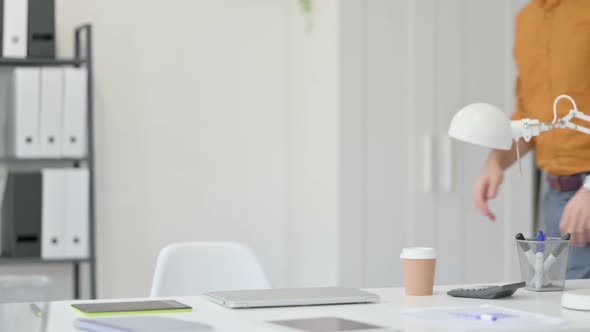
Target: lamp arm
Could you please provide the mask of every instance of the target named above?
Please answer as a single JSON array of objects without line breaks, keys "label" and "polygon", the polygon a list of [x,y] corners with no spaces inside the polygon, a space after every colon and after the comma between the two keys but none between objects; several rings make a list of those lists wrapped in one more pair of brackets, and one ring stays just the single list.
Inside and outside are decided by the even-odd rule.
[{"label": "lamp arm", "polygon": [[573,107],[574,112],[575,111],[578,111],[577,106],[574,99],[568,95],[562,94],[555,99],[553,105],[553,113],[554,115],[552,123],[555,124],[556,124],[557,118],[557,106],[558,102],[562,99],[566,99],[570,101]]},{"label": "lamp arm", "polygon": [[572,122],[570,121],[575,118],[590,122],[590,116],[576,109],[572,109],[566,116],[553,122],[547,123],[540,122],[538,119],[534,119],[526,118],[524,119],[511,121],[512,138],[516,140],[522,138],[528,142],[533,136],[538,136],[543,132],[549,131],[558,128],[563,129],[568,128],[590,135],[590,129]]},{"label": "lamp arm", "polygon": [[543,132],[552,130],[557,126],[552,123],[543,123],[536,119],[525,118],[525,119],[511,121],[511,130],[513,139],[516,140],[523,138],[528,143],[532,137],[539,136]]},{"label": "lamp arm", "polygon": [[576,118],[582,119],[582,120],[590,122],[590,116],[586,115],[582,112],[577,110],[573,110],[569,112],[574,114],[572,115]]},{"label": "lamp arm", "polygon": [[572,122],[570,121],[575,118],[590,122],[590,116],[587,115],[575,109],[570,111],[568,115],[558,120],[557,124],[559,128],[568,128],[590,135],[590,129]]},{"label": "lamp arm", "polygon": [[[577,106],[571,97],[563,95],[556,99],[554,106],[554,120],[550,123],[545,123],[541,122],[537,119],[531,119],[527,118],[519,120],[514,120],[510,122],[512,135],[516,145],[517,160],[519,168],[519,176],[521,173],[521,166],[518,140],[522,137],[528,143],[533,136],[538,136],[543,132],[552,130],[556,128],[565,129],[563,128],[568,128],[590,135],[590,129],[572,122],[570,121],[575,118],[590,122],[590,116],[587,115],[577,110]],[[556,107],[557,101],[562,98],[566,98],[570,100],[575,107],[564,117],[556,121]]]}]

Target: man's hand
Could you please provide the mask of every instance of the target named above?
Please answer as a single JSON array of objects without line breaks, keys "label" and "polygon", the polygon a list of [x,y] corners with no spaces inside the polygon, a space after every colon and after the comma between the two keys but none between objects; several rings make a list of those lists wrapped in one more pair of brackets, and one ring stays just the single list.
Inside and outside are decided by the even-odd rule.
[{"label": "man's hand", "polygon": [[585,246],[590,239],[590,192],[583,188],[580,188],[577,192],[570,200],[567,204],[562,215],[560,226],[560,231],[564,234],[569,232],[572,236],[572,245],[581,247]]},{"label": "man's hand", "polygon": [[496,216],[490,211],[487,203],[489,199],[494,199],[497,195],[498,189],[503,180],[503,171],[501,167],[493,164],[488,164],[483,173],[477,181],[474,190],[474,195],[475,205],[479,211],[491,220],[495,222]]}]

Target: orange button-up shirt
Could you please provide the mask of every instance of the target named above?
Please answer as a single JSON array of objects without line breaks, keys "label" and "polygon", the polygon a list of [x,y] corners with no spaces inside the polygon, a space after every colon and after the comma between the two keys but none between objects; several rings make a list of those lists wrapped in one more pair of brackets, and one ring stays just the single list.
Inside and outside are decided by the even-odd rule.
[{"label": "orange button-up shirt", "polygon": [[[518,78],[516,84],[517,108],[512,119],[532,118],[545,122],[551,122],[553,118],[553,100],[561,94],[569,94],[576,102],[579,110],[590,116],[590,0],[533,0],[517,14],[514,55],[518,71]],[[570,129],[555,129],[534,138],[532,142],[536,152],[537,165],[549,174],[556,175],[568,175],[590,171],[590,136]],[[566,115],[572,107],[568,100],[561,100],[558,105],[558,119]],[[574,122],[590,127],[590,123],[576,120]]]}]

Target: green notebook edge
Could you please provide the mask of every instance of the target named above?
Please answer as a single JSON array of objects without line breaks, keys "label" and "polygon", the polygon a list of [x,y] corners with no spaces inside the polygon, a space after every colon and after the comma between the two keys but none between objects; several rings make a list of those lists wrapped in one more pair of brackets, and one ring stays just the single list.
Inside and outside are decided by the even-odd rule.
[{"label": "green notebook edge", "polygon": [[180,309],[169,309],[151,310],[131,311],[109,312],[86,313],[73,306],[69,306],[73,311],[78,314],[85,317],[103,317],[122,316],[135,315],[156,314],[181,313],[192,312],[193,310],[192,308]]}]

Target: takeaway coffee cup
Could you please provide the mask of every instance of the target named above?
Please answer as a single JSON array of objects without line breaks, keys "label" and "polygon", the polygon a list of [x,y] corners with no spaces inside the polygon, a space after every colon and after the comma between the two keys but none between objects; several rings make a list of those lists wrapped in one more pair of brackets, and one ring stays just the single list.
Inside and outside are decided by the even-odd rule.
[{"label": "takeaway coffee cup", "polygon": [[403,265],[404,277],[404,286],[406,295],[419,296],[433,295],[433,289],[435,269],[436,259],[436,252],[434,248],[422,247],[413,247],[411,248],[404,248],[400,256]]}]

